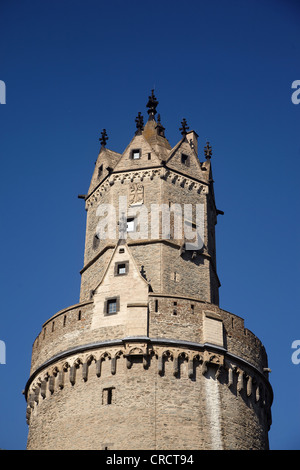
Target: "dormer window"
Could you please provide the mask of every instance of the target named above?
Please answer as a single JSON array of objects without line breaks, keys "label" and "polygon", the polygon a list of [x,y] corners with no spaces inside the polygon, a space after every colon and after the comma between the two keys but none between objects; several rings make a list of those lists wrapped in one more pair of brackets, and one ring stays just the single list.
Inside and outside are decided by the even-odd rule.
[{"label": "dormer window", "polygon": [[131,158],[134,160],[140,159],[141,154],[141,150],[139,149],[135,149],[131,151]]},{"label": "dormer window", "polygon": [[189,166],[189,156],[185,154],[181,154],[181,163],[186,166]]},{"label": "dormer window", "polygon": [[129,269],[129,261],[125,261],[123,262],[119,262],[115,263],[114,275],[117,276],[125,275],[128,273]]},{"label": "dormer window", "polygon": [[124,264],[119,264],[117,270],[117,271],[119,275],[124,274],[126,274],[126,265]]}]

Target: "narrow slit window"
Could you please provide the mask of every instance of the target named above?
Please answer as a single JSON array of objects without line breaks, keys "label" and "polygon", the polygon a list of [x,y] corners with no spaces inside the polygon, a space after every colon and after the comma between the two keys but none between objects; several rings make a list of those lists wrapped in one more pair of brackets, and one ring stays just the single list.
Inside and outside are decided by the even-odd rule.
[{"label": "narrow slit window", "polygon": [[102,176],[103,170],[103,164],[101,164],[98,169],[98,179]]},{"label": "narrow slit window", "polygon": [[108,389],[107,392],[107,403],[109,406],[112,402],[112,389]]},{"label": "narrow slit window", "polygon": [[181,163],[186,166],[189,166],[189,156],[185,154],[181,154]]},{"label": "narrow slit window", "polygon": [[102,404],[105,405],[110,405],[114,403],[114,395],[115,389],[114,387],[111,387],[103,389],[102,394]]}]

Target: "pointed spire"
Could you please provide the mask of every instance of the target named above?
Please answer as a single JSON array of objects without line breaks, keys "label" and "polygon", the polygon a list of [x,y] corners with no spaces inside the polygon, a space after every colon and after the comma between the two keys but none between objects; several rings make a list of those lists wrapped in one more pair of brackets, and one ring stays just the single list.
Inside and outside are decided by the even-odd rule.
[{"label": "pointed spire", "polygon": [[154,94],[154,90],[152,90],[147,104],[146,107],[149,108],[148,111],[149,116],[148,120],[153,120],[155,119],[156,109],[158,102]]},{"label": "pointed spire", "polygon": [[136,124],[136,125],[137,131],[136,129],[135,135],[141,135],[144,128],[144,124],[143,117],[139,111],[138,115],[135,120]]},{"label": "pointed spire", "polygon": [[178,129],[180,130],[182,135],[184,136],[186,135],[189,128],[187,125],[186,119],[184,117],[181,123],[181,125],[182,127]]},{"label": "pointed spire", "polygon": [[206,159],[210,159],[212,155],[212,148],[209,144],[209,143],[208,141],[205,148],[204,146],[204,155]]},{"label": "pointed spire", "polygon": [[102,134],[101,132],[101,137],[99,139],[100,142],[102,147],[105,147],[106,143],[108,139],[107,132],[106,134],[106,129],[103,129]]}]

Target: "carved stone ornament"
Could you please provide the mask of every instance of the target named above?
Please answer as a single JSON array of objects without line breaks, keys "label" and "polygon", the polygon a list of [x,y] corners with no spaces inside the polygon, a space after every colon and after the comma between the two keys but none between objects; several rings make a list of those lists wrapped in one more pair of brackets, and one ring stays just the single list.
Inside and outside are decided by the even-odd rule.
[{"label": "carved stone ornament", "polygon": [[144,202],[144,186],[140,183],[132,183],[129,188],[129,205],[134,205],[143,204]]},{"label": "carved stone ornament", "polygon": [[137,343],[139,344],[133,343],[126,343],[124,352],[125,356],[132,355],[146,355],[148,352],[148,347],[147,343]]}]

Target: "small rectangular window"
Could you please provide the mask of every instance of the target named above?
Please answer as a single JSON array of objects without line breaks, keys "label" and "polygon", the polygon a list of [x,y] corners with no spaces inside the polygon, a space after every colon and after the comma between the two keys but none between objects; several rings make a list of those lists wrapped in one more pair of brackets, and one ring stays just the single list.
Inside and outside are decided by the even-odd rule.
[{"label": "small rectangular window", "polygon": [[141,149],[135,149],[133,150],[132,150],[131,154],[131,158],[135,160],[140,158],[141,151],[139,150]]},{"label": "small rectangular window", "polygon": [[122,275],[126,275],[128,272],[129,263],[130,262],[126,261],[121,263],[116,263],[115,266],[115,270],[114,272],[115,276]]},{"label": "small rectangular window", "polygon": [[125,264],[122,264],[118,266],[118,274],[125,274],[126,272],[126,268]]},{"label": "small rectangular window", "polygon": [[132,218],[127,218],[127,232],[134,232],[135,230],[135,221],[134,217],[130,217]]},{"label": "small rectangular window", "polygon": [[104,304],[104,315],[107,316],[117,314],[120,309],[120,298],[121,297],[118,296],[114,297],[106,298]]},{"label": "small rectangular window", "polygon": [[112,314],[117,312],[117,301],[116,299],[112,299],[107,301],[107,314]]},{"label": "small rectangular window", "polygon": [[189,156],[185,154],[181,154],[181,163],[186,166],[189,166]]}]

